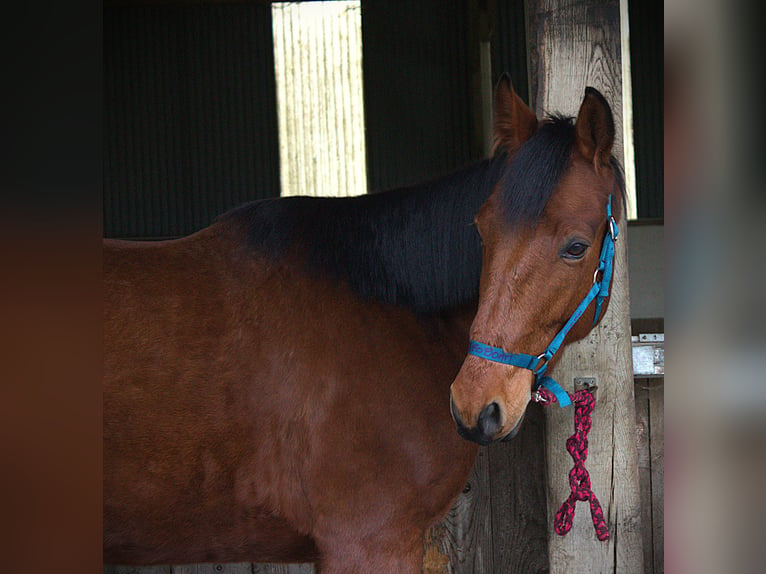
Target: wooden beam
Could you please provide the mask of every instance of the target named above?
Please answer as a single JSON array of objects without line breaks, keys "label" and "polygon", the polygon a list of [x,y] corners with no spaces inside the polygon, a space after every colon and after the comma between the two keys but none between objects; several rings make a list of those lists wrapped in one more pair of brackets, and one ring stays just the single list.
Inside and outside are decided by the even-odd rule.
[{"label": "wooden beam", "polygon": [[[550,534],[550,566],[552,572],[629,572],[644,573],[643,560],[633,384],[625,232],[617,242],[616,268],[610,305],[606,316],[589,337],[567,349],[552,375],[566,390],[573,391],[574,377],[595,377],[598,387],[586,467],[590,471],[593,489],[601,502],[611,535],[608,542],[596,539],[587,503],[578,502],[573,528],[565,537],[552,532],[554,514],[569,494],[568,473],[573,463],[565,448],[565,441],[573,432],[573,409],[547,408],[548,509]],[[617,158],[624,159],[624,138],[631,136],[623,127],[623,73],[619,0],[592,0],[577,2],[558,0],[526,0],[530,28],[528,36],[531,40],[529,69],[533,71],[532,98],[538,114],[558,112],[576,116],[587,85],[597,88],[611,104],[618,136],[614,151]]]}]

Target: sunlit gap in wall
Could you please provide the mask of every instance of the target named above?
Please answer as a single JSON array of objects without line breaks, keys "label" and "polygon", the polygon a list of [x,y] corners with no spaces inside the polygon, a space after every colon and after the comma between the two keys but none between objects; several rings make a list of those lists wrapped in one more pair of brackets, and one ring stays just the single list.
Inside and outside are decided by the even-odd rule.
[{"label": "sunlit gap in wall", "polygon": [[277,2],[272,4],[275,67],[278,111],[281,184],[281,195],[347,196],[367,193],[362,60],[361,1],[331,1]]}]

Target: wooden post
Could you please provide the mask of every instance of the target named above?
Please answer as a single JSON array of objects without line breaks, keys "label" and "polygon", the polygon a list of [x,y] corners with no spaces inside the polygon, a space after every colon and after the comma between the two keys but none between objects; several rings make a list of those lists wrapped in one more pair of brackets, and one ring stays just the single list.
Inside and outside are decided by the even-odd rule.
[{"label": "wooden post", "polygon": [[[573,391],[575,377],[595,377],[598,388],[586,466],[590,473],[593,489],[602,504],[611,536],[608,542],[601,542],[596,538],[587,503],[578,502],[573,528],[565,537],[552,531],[554,515],[569,493],[568,473],[573,463],[565,448],[565,441],[573,432],[573,411],[552,406],[547,409],[548,512],[550,569],[557,574],[571,572],[594,572],[643,573],[643,559],[633,386],[625,228],[624,222],[617,245],[616,266],[611,300],[606,316],[589,337],[567,349],[552,375],[566,390]],[[577,2],[558,0],[527,0],[530,46],[531,94],[538,114],[559,112],[576,116],[587,85],[597,88],[611,104],[618,136],[614,152],[623,164],[632,164],[633,157],[624,158],[625,137],[631,137],[623,125],[624,97],[622,59],[621,33],[619,0],[592,0]]]}]

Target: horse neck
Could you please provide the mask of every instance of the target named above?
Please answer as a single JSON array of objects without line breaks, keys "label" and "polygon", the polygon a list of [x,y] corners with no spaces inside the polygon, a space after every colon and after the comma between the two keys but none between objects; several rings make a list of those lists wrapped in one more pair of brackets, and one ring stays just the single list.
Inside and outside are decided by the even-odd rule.
[{"label": "horse neck", "polygon": [[400,189],[348,198],[286,197],[246,204],[223,216],[218,223],[244,231],[247,247],[275,262],[294,260],[311,274],[343,282],[364,298],[406,307],[420,314],[437,313],[477,301],[481,263],[481,246],[473,219],[499,179],[507,162],[505,155],[473,165],[431,182]]},{"label": "horse neck", "polygon": [[362,273],[368,273],[376,280],[360,290],[386,302],[404,305],[418,312],[432,313],[461,307],[477,300],[481,261],[481,250],[479,237],[473,222],[476,213],[489,196],[500,176],[506,161],[504,156],[478,163],[429,183],[365,197],[378,205],[369,212],[371,262],[373,269],[361,269]]}]

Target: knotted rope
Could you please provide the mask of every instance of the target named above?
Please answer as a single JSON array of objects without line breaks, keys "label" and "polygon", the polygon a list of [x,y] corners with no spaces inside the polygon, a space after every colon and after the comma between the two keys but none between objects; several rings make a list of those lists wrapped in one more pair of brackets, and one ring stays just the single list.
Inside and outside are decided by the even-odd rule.
[{"label": "knotted rope", "polygon": [[[595,403],[594,395],[588,390],[579,390],[573,394],[567,393],[574,404],[575,409],[574,418],[574,434],[567,439],[566,448],[575,463],[569,474],[571,493],[556,514],[554,522],[554,529],[557,534],[564,535],[571,529],[575,511],[575,505],[577,501],[589,501],[592,519],[595,529],[597,538],[602,541],[608,540],[609,534],[601,506],[591,487],[590,476],[584,465],[588,452],[588,434],[592,425],[591,416]],[[556,395],[545,387],[541,387],[533,393],[533,400],[542,404],[546,404],[558,401]]]}]

